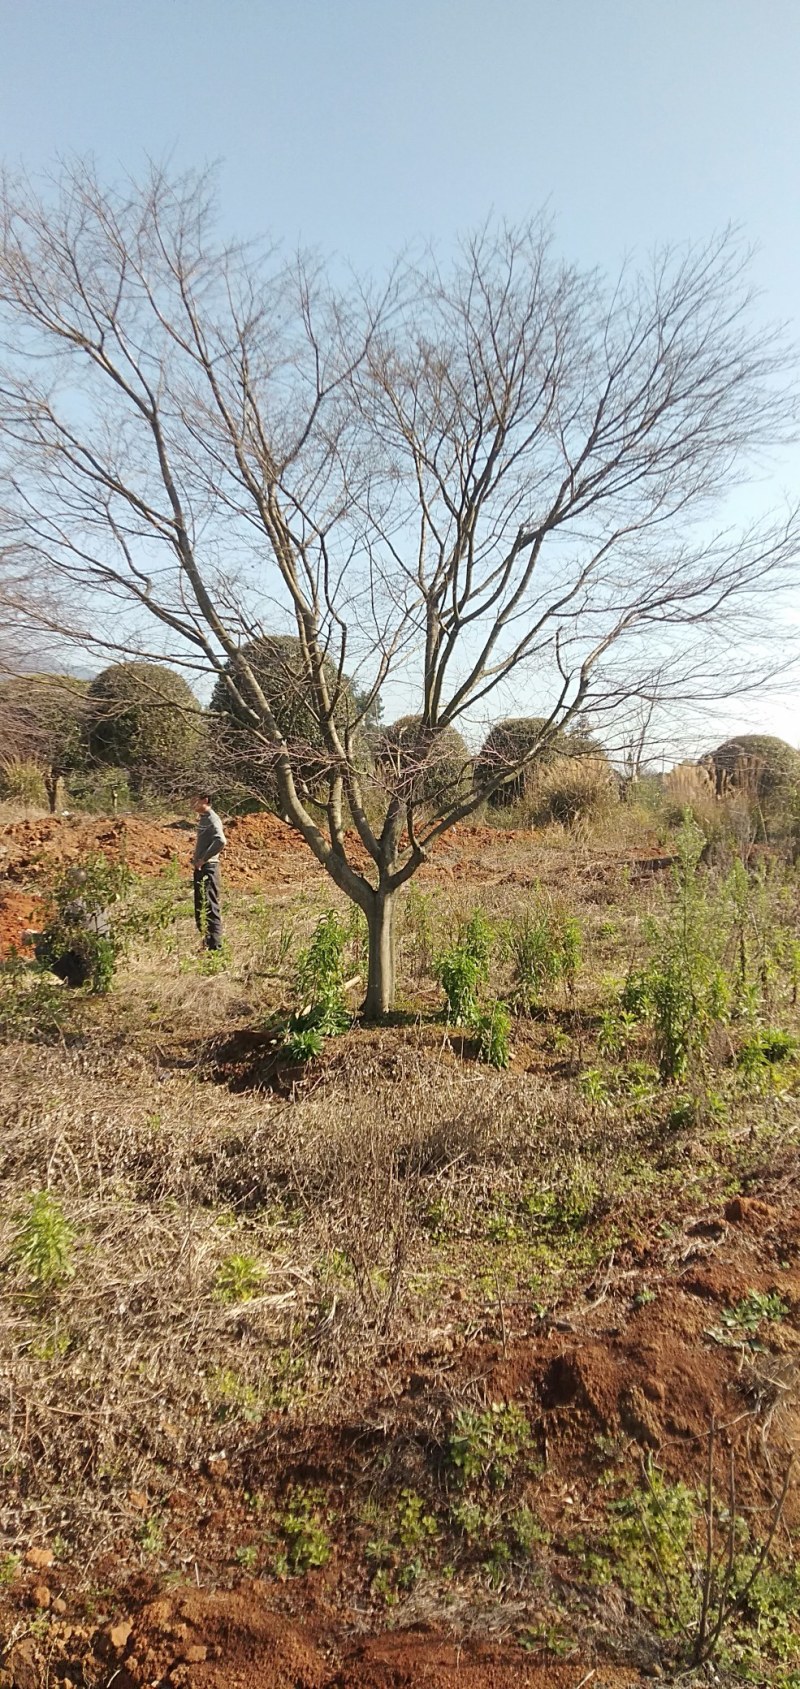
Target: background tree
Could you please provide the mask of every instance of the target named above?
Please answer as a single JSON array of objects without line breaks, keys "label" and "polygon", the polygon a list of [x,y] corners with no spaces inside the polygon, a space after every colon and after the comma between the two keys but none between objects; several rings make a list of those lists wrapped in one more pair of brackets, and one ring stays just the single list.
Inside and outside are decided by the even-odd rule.
[{"label": "background tree", "polygon": [[414,825],[414,812],[419,809],[439,813],[464,800],[471,786],[473,761],[463,736],[452,726],[434,733],[426,728],[423,717],[409,714],[399,719],[384,729],[377,740],[375,760],[384,787],[395,794]]},{"label": "background tree", "polygon": [[763,734],[743,734],[726,741],[701,761],[714,775],[718,796],[727,790],[740,791],[760,803],[785,802],[800,784],[800,753],[780,738]]},{"label": "background tree", "polygon": [[53,814],[57,807],[61,781],[85,765],[87,753],[86,739],[88,682],[67,676],[54,674],[17,675],[0,682],[0,732],[5,754],[34,762],[40,769],[50,810]]},{"label": "background tree", "polygon": [[91,756],[96,762],[127,770],[132,791],[140,794],[146,784],[162,792],[182,788],[197,774],[205,741],[204,727],[197,699],[184,678],[164,665],[130,662],[112,665],[99,673],[88,687],[88,743]]},{"label": "background tree", "polygon": [[[600,721],[627,697],[649,695],[662,675],[674,700],[734,690],[737,636],[748,633],[739,668],[752,674],[755,615],[794,565],[798,528],[795,515],[738,533],[711,524],[715,499],[744,480],[762,448],[786,437],[795,414],[781,337],[754,325],[744,255],[730,238],[666,253],[610,282],[559,262],[544,224],[482,229],[444,270],[432,259],[400,266],[380,293],[365,283],[338,288],[320,265],[218,242],[206,180],[169,181],[156,170],[141,187],[103,188],[89,168],[74,166],[42,198],[28,182],[4,184],[0,209],[0,313],[8,352],[1,382],[6,520],[15,543],[90,596],[93,625],[74,629],[115,651],[140,649],[145,635],[218,676],[274,766],[284,812],[339,887],[365,911],[371,937],[366,1012],[380,1015],[393,1001],[393,918],[398,894],[442,835],[508,779],[508,768],[476,783],[468,794],[416,816],[390,780],[368,792],[359,758],[360,722],[337,715],[344,675],[354,677],[365,712],[391,680],[402,684],[427,741],[479,720],[496,688],[512,710],[536,695],[545,724],[535,757],[588,708]],[[325,793],[306,795],[271,694],[241,648],[278,632],[297,637],[329,764]]]},{"label": "background tree", "polygon": [[[526,795],[534,769],[552,762],[555,757],[581,757],[604,758],[604,753],[598,742],[577,723],[573,723],[567,731],[552,731],[547,717],[521,717],[502,720],[492,727],[476,760],[476,780],[479,787],[492,783],[489,799],[492,808],[513,805]],[[502,783],[496,783],[498,775]]]},{"label": "background tree", "polygon": [[[275,721],[292,762],[297,782],[303,793],[324,792],[331,773],[331,760],[314,687],[309,686],[303,647],[300,638],[284,635],[251,640],[224,663],[215,683],[209,710],[213,719],[214,766],[220,776],[240,783],[248,792],[282,809],[277,773],[278,747],[255,740],[247,711],[240,701],[245,670],[253,672],[264,694],[272,699]],[[371,713],[363,708],[346,676],[339,677],[333,663],[327,657],[322,661],[332,707],[338,726],[345,731],[348,723],[360,723],[362,766],[368,754],[366,739]]]}]

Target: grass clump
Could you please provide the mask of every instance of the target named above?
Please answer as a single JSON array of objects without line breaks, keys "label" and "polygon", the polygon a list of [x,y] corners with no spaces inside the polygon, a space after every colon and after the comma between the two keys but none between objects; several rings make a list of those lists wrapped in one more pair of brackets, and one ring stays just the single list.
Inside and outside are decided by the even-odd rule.
[{"label": "grass clump", "polygon": [[481,1412],[466,1408],[460,1409],[454,1417],[447,1443],[447,1456],[463,1484],[487,1484],[493,1488],[502,1488],[509,1482],[515,1465],[531,1444],[531,1429],[527,1418],[517,1406],[492,1403],[490,1408]]},{"label": "grass clump", "polygon": [[581,955],[582,935],[579,921],[559,907],[549,907],[540,901],[525,913],[520,921],[511,923],[508,940],[513,968],[513,987],[515,1000],[527,1014],[538,1008],[545,993],[559,982],[563,982],[569,996],[573,996]]},{"label": "grass clump", "polygon": [[251,1300],[260,1290],[263,1276],[261,1266],[255,1257],[246,1254],[232,1253],[220,1264],[215,1281],[215,1295],[219,1300],[230,1305]]},{"label": "grass clump", "polygon": [[274,1571],[277,1576],[297,1576],[327,1565],[332,1555],[332,1545],[324,1515],[322,1498],[315,1492],[297,1487],[291,1491],[288,1507],[276,1520],[281,1545],[274,1559]]},{"label": "grass clump", "polygon": [[59,1202],[47,1189],[32,1193],[26,1210],[20,1218],[11,1253],[14,1264],[39,1291],[48,1290],[74,1276],[73,1248],[76,1232],[67,1219]]}]

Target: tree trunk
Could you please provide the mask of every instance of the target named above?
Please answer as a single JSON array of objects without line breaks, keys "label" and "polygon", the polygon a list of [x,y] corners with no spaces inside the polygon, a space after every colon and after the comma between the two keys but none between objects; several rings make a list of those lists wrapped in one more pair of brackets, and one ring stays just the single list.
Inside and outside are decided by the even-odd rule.
[{"label": "tree trunk", "polygon": [[50,770],[44,772],[44,782],[46,794],[48,799],[49,811],[51,815],[56,813],[59,800],[61,784],[61,775]]},{"label": "tree trunk", "polygon": [[366,1020],[380,1020],[393,1008],[395,995],[394,917],[397,892],[387,893],[379,888],[374,894],[372,905],[367,914],[369,941],[369,962],[367,991],[362,1011]]}]

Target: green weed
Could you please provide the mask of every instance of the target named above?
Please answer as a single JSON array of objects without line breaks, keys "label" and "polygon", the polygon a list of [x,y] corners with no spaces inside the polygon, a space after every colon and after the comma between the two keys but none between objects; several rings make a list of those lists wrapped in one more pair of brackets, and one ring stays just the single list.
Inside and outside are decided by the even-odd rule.
[{"label": "green weed", "polygon": [[456,1025],[475,1026],[480,1014],[479,1001],[480,990],[487,983],[493,935],[493,930],[479,910],[475,910],[467,922],[463,924],[456,942],[437,959],[434,972],[447,997],[447,1018]]},{"label": "green weed", "polygon": [[535,1009],[548,989],[563,980],[569,994],[573,994],[581,952],[581,930],[579,922],[557,907],[551,908],[540,904],[526,912],[521,921],[512,924],[509,935],[509,945],[513,966],[514,994],[521,1007],[528,1013]]},{"label": "green weed", "polygon": [[323,1512],[322,1498],[314,1492],[297,1487],[291,1491],[289,1504],[284,1512],[278,1516],[276,1523],[283,1546],[275,1557],[274,1568],[277,1576],[301,1575],[312,1569],[324,1567],[331,1559],[332,1547]]},{"label": "green weed", "polygon": [[511,1059],[511,1018],[505,1006],[500,1001],[495,1001],[475,1017],[474,1025],[478,1040],[478,1052],[480,1060],[499,1069],[507,1069]]},{"label": "green weed", "polygon": [[447,1457],[464,1484],[485,1483],[494,1488],[501,1488],[508,1482],[514,1467],[531,1444],[531,1430],[526,1416],[514,1405],[494,1404],[483,1412],[463,1408],[455,1415],[447,1443]]},{"label": "green weed", "polygon": [[774,1322],[788,1317],[790,1310],[788,1306],[776,1292],[764,1293],[752,1290],[732,1308],[723,1310],[720,1321],[727,1329],[749,1335],[757,1332],[763,1321]]},{"label": "green weed", "polygon": [[232,1253],[223,1261],[217,1271],[214,1288],[215,1294],[220,1301],[227,1303],[237,1303],[247,1301],[257,1295],[262,1283],[263,1271],[257,1259],[249,1254]]},{"label": "green weed", "polygon": [[242,1420],[251,1424],[259,1424],[264,1414],[264,1404],[257,1389],[245,1381],[234,1369],[221,1367],[212,1370],[207,1377],[206,1384],[215,1417],[219,1421]]},{"label": "green weed", "polygon": [[289,1061],[297,1063],[305,1063],[315,1058],[321,1054],[324,1048],[325,1040],[321,1031],[314,1027],[307,1027],[304,1029],[287,1032],[283,1047],[283,1051]]},{"label": "green weed", "polygon": [[25,1274],[37,1290],[46,1290],[74,1276],[73,1249],[76,1231],[68,1221],[58,1200],[46,1189],[31,1194],[26,1212],[20,1218],[11,1253],[17,1268]]},{"label": "green weed", "polygon": [[347,930],[335,911],[330,910],[319,919],[309,944],[299,955],[297,963],[297,987],[305,1005],[292,1022],[292,1030],[314,1029],[324,1036],[334,1036],[347,1029],[351,1019],[344,1001],[344,954],[348,936]]}]

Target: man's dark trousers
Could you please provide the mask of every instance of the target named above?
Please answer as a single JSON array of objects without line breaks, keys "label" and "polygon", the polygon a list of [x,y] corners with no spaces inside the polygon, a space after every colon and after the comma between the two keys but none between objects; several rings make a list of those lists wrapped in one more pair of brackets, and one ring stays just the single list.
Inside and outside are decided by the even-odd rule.
[{"label": "man's dark trousers", "polygon": [[220,872],[218,859],[206,863],[194,870],[194,899],[195,919],[198,930],[204,934],[206,947],[210,950],[221,949],[222,937],[220,895]]}]

